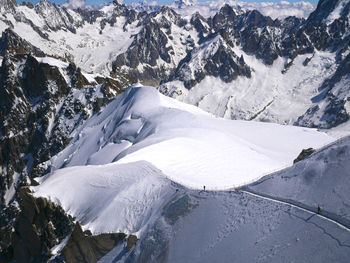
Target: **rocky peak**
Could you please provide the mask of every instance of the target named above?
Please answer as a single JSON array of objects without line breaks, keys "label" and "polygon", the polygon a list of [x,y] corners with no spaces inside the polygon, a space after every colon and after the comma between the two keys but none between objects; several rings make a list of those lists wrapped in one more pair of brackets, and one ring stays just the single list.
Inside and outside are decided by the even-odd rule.
[{"label": "rocky peak", "polygon": [[252,26],[260,27],[271,26],[273,25],[273,21],[269,16],[265,16],[260,13],[260,12],[256,10],[252,10],[247,12],[247,17],[245,21],[248,24]]},{"label": "rocky peak", "polygon": [[122,6],[123,4],[123,0],[113,0],[113,4],[116,6]]},{"label": "rocky peak", "polygon": [[75,27],[82,25],[82,21],[75,21],[65,7],[57,6],[57,5],[46,0],[43,0],[38,3],[34,8],[36,12],[37,13],[43,18],[46,24],[51,30],[56,31],[62,29],[67,29],[72,32],[75,33],[76,31]]},{"label": "rocky peak", "polygon": [[16,0],[0,0],[0,12],[3,13],[13,12],[15,11],[15,7],[17,7],[17,3]]},{"label": "rocky peak", "polygon": [[113,9],[113,14],[118,16],[123,15],[124,15],[127,9],[127,8],[123,3],[123,1],[119,0],[114,0],[113,3],[114,8]]},{"label": "rocky peak", "polygon": [[[131,9],[126,6],[120,2],[113,2],[113,8],[111,12],[109,10],[107,17],[101,20],[100,24],[102,30],[104,29],[107,23],[111,25],[112,27],[116,23],[118,18],[121,17],[125,17],[126,21],[124,25],[124,29],[125,31],[127,25],[130,24],[135,21],[138,17],[138,12],[133,9]],[[99,16],[103,16],[104,15],[103,11],[101,14],[102,15],[98,14]]]},{"label": "rocky peak", "polygon": [[83,20],[91,24],[95,22],[96,22],[97,18],[102,17],[103,17],[104,13],[102,11],[96,10],[91,10],[78,8],[78,9],[74,10],[82,16]]},{"label": "rocky peak", "polygon": [[210,28],[206,19],[197,12],[191,17],[191,18],[190,22],[199,33],[200,37],[201,37],[205,36],[203,35],[209,33]]},{"label": "rocky peak", "polygon": [[350,1],[348,0],[320,0],[315,11],[311,13],[307,20],[307,23],[317,25],[322,23],[331,22],[338,17],[342,15],[346,10],[349,12]]},{"label": "rocky peak", "polygon": [[174,10],[167,6],[163,6],[160,10],[151,14],[151,17],[159,23],[161,27],[168,28],[170,28],[172,23],[179,26],[183,26],[186,22],[182,19],[180,15],[175,12]]},{"label": "rocky peak", "polygon": [[[167,45],[168,41],[167,35],[162,31],[160,25],[153,19],[149,19],[148,21],[137,35],[126,53],[120,54],[113,63],[113,71],[115,72],[122,67],[128,67],[127,73],[136,79],[144,81],[144,83],[150,83],[155,84],[159,83],[160,79],[164,78],[165,74],[164,70],[159,70],[158,62],[163,61],[170,64],[171,60],[170,51],[173,49]],[[139,65],[142,65],[143,70],[139,70]]]},{"label": "rocky peak", "polygon": [[218,30],[221,29],[232,26],[236,17],[236,14],[232,7],[227,4],[226,3],[214,17],[213,16],[212,22],[214,29]]},{"label": "rocky peak", "polygon": [[24,0],[21,4],[21,6],[26,6],[31,9],[35,8],[34,7],[34,4],[30,2],[25,2]]},{"label": "rocky peak", "polygon": [[251,77],[251,69],[244,61],[243,57],[238,57],[231,48],[231,47],[227,45],[224,39],[220,36],[217,36],[203,43],[201,47],[195,49],[184,58],[180,63],[174,74],[171,78],[171,80],[179,80],[183,81],[186,88],[190,89],[205,78],[207,76],[219,77],[223,81],[228,83],[240,76]]}]

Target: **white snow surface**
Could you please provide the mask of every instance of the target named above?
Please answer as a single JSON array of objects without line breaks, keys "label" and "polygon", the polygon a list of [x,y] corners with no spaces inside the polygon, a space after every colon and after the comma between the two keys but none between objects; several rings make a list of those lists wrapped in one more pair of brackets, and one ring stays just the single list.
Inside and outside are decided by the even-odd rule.
[{"label": "white snow surface", "polygon": [[[316,96],[321,92],[316,88],[321,85],[326,78],[330,77],[336,71],[335,55],[328,52],[317,52],[313,55],[301,55],[296,58],[288,70],[284,73],[282,73],[287,62],[285,58],[279,58],[275,60],[273,66],[267,66],[260,60],[251,55],[245,54],[239,46],[232,48],[232,51],[240,57],[242,55],[246,63],[252,70],[252,74],[251,78],[239,76],[236,80],[229,83],[225,83],[219,78],[211,76],[207,76],[199,83],[190,89],[185,88],[182,82],[177,80],[165,83],[158,88],[163,94],[194,105],[217,116],[229,119],[241,119],[273,122],[287,124],[292,124],[312,106],[312,98]],[[215,47],[219,42],[217,38],[208,43],[203,43],[196,54],[189,63],[188,70],[184,72],[184,75],[191,80],[193,72],[199,70],[205,61],[202,59],[211,46]],[[302,63],[307,59],[311,59],[307,68]]]},{"label": "white snow surface", "polygon": [[[108,17],[99,17],[96,22],[91,24],[86,22],[80,26],[82,19],[81,15],[71,9],[67,9],[74,19],[74,23],[76,30],[75,34],[63,27],[58,30],[47,30],[47,23],[54,27],[59,27],[61,18],[57,14],[56,8],[51,4],[46,3],[39,6],[43,9],[43,16],[26,6],[15,7],[17,11],[16,15],[29,20],[44,33],[48,35],[47,39],[41,37],[29,24],[16,20],[13,14],[0,14],[0,18],[8,20],[13,24],[13,30],[21,37],[40,49],[48,55],[70,59],[76,64],[84,70],[88,72],[101,73],[107,76],[111,70],[111,64],[114,58],[118,55],[125,52],[133,41],[134,36],[140,29],[137,25],[137,21],[124,27],[125,21],[125,17],[119,17],[113,27],[108,24],[102,29],[100,24],[102,20]],[[9,26],[0,21],[0,31],[3,31]],[[75,4],[83,4],[79,2]]]},{"label": "white snow surface", "polygon": [[50,64],[48,65],[60,68],[67,68],[69,64],[60,60],[54,58],[48,57],[36,57],[36,59],[39,63]]},{"label": "white snow surface", "polygon": [[302,149],[310,147],[316,148],[331,142],[333,138],[316,130],[268,123],[226,120],[215,117],[193,106],[182,103],[162,95],[156,89],[149,87],[133,86],[115,100],[99,115],[94,117],[80,130],[71,144],[62,152],[52,159],[54,169],[64,166],[107,164],[111,162],[126,163],[141,161],[147,161],[159,169],[172,180],[191,188],[201,189],[204,185],[209,189],[222,189],[229,188],[247,183],[273,171],[289,166]]},{"label": "white snow surface", "polygon": [[306,159],[289,168],[270,175],[246,187],[249,190],[281,200],[286,200],[291,203],[299,205],[300,203],[303,207],[316,211],[319,205],[323,215],[342,223],[348,227],[350,226],[350,204],[349,199],[350,179],[350,137],[347,136],[325,147]]},{"label": "white snow surface", "polygon": [[101,114],[94,116],[81,127],[68,147],[52,159],[52,173],[42,178],[37,179],[40,185],[32,188],[34,195],[46,197],[59,204],[70,214],[80,221],[84,229],[88,229],[95,233],[117,232],[134,233],[140,236],[145,230],[159,215],[161,207],[176,193],[174,181],[190,188],[202,189],[205,184],[207,189],[226,189],[252,181],[266,174],[289,165],[304,147],[319,147],[332,141],[330,136],[312,129],[279,125],[275,124],[227,120],[215,117],[193,106],[182,103],[162,95],[154,87],[132,86],[108,105]]},{"label": "white snow surface", "polygon": [[41,186],[31,188],[35,191],[34,196],[42,196],[50,199],[61,205],[66,212],[74,216],[82,225],[83,229],[88,229],[94,234],[115,232],[132,233],[140,235],[144,229],[157,215],[157,207],[161,207],[163,200],[168,200],[170,196],[176,190],[170,191],[171,186],[169,181],[163,176],[160,171],[148,163],[144,162],[136,162],[138,163],[122,164],[113,163],[101,166],[77,166],[61,169],[52,174],[40,179]]}]

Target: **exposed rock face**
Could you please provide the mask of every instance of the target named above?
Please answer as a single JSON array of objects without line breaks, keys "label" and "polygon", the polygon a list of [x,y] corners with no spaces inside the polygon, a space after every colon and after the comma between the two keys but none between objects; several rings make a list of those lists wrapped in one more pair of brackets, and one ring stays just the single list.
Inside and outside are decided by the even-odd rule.
[{"label": "exposed rock face", "polygon": [[300,116],[295,124],[297,125],[318,128],[331,128],[339,125],[349,120],[350,118],[350,83],[349,79],[350,69],[350,55],[347,55],[342,61],[335,73],[331,78],[326,80],[320,88],[320,96],[313,98],[315,104],[306,111],[304,115]]},{"label": "exposed rock face", "polygon": [[315,152],[316,151],[312,148],[307,148],[309,149],[303,149],[301,153],[298,156],[293,162],[294,164],[300,161],[305,159],[309,156]]},{"label": "exposed rock face", "polygon": [[[312,13],[308,19],[306,28],[310,31],[310,35],[313,40],[318,43],[317,49],[329,49],[336,53],[337,62],[338,66],[336,71],[330,78],[325,80],[319,88],[320,93],[317,97],[313,98],[314,105],[308,109],[304,115],[300,116],[295,124],[303,126],[325,128],[329,128],[334,127],[349,120],[350,118],[350,84],[349,80],[350,70],[350,56],[349,54],[350,36],[344,32],[349,32],[350,26],[349,16],[350,12],[350,1],[343,6],[340,16],[332,21],[328,21],[329,13],[333,11],[335,7],[341,5],[343,1],[329,1],[325,0],[319,2],[317,9]],[[330,23],[327,27],[326,22]]]},{"label": "exposed rock face", "polygon": [[126,52],[119,55],[113,63],[113,71],[117,71],[119,69],[123,69],[128,74],[145,84],[158,85],[160,81],[166,79],[170,74],[171,70],[175,69],[176,65],[173,58],[172,58],[175,54],[173,46],[169,43],[172,38],[172,26],[183,27],[186,22],[170,8],[164,6],[160,11],[147,15],[141,23],[143,26]]},{"label": "exposed rock face", "polygon": [[127,238],[127,244],[126,249],[128,253],[136,244],[138,240],[138,238],[134,235],[129,235]]},{"label": "exposed rock face", "polygon": [[225,4],[220,10],[213,18],[212,21],[212,25],[215,31],[222,30],[231,27],[233,27],[235,19],[236,19],[236,14],[232,8],[227,4]]},{"label": "exposed rock face", "polygon": [[[238,76],[250,77],[254,67],[249,70],[249,66],[243,61],[237,59],[235,52],[226,52],[230,47],[242,50],[248,55],[252,55],[264,62],[264,64],[273,66],[274,62],[282,56],[286,60],[284,68],[281,72],[286,73],[293,64],[294,60],[299,56],[309,54],[303,64],[306,68],[317,52],[332,52],[336,58],[336,72],[319,87],[319,94],[312,99],[313,105],[304,113],[298,119],[294,124],[311,127],[331,128],[349,120],[350,112],[349,100],[350,94],[348,77],[350,73],[348,56],[350,40],[349,31],[349,17],[350,3],[346,1],[320,1],[318,7],[307,20],[289,17],[282,21],[274,20],[261,14],[257,11],[251,11],[238,13],[226,4],[213,18],[209,18],[207,25],[205,19],[196,14],[192,18],[191,23],[198,32],[199,41],[196,47],[188,51],[187,56],[182,60],[174,73],[170,75],[169,79],[162,81],[161,91],[168,95],[177,94],[183,94],[180,89],[177,93],[174,82],[170,83],[171,92],[165,83],[169,81],[179,81],[189,90],[207,76],[213,76],[218,77],[225,82],[231,82]],[[220,61],[220,56],[209,55],[207,43],[220,36],[224,47],[218,49],[225,59]],[[200,58],[198,54],[207,54]],[[226,70],[220,70],[221,66]]]},{"label": "exposed rock face", "polygon": [[75,10],[75,11],[80,14],[84,21],[85,21],[90,24],[92,24],[96,22],[97,18],[102,17],[103,17],[103,12],[98,10],[93,10],[81,9],[79,8]]},{"label": "exposed rock face", "polygon": [[[113,7],[114,7],[110,15],[109,16],[104,18],[100,21],[101,31],[102,31],[108,23],[110,26],[114,26],[118,19],[125,18],[124,29],[125,31],[127,25],[130,24],[136,20],[141,18],[143,16],[142,12],[141,14],[136,12],[135,10],[127,8],[126,6],[122,4],[117,1],[113,1]],[[91,13],[89,14],[90,11],[85,11],[86,18],[87,17],[91,17]],[[95,15],[93,12],[93,17],[95,17]],[[103,16],[103,13],[100,15]]]},{"label": "exposed rock face", "polygon": [[[11,235],[7,236],[10,240],[7,244],[1,242],[2,248],[0,255],[0,262],[8,262],[12,261],[21,262],[47,262],[53,258],[51,249],[62,242],[66,242],[62,249],[58,254],[54,256],[54,262],[92,262],[96,262],[100,259],[117,245],[122,242],[126,243],[126,251],[128,251],[136,244],[137,240],[136,236],[131,235],[126,238],[125,234],[121,233],[103,234],[94,236],[88,231],[83,232],[79,222],[75,223],[73,218],[66,214],[64,210],[50,201],[44,198],[33,198],[28,187],[21,187],[18,192],[18,208],[11,208],[16,215],[16,220],[13,225],[13,231],[11,231]],[[6,221],[14,218],[9,217],[1,217],[1,226],[5,225]],[[7,235],[9,233],[1,230],[1,234]],[[7,216],[12,214],[6,213]]]},{"label": "exposed rock face", "polygon": [[[185,59],[180,62],[179,66],[175,72],[173,79],[179,79],[183,81],[186,88],[190,89],[201,81],[207,76],[220,77],[225,82],[231,82],[239,76],[245,76],[249,78],[251,75],[251,70],[245,63],[243,58],[239,58],[225,42],[220,36],[212,41],[205,42],[201,47],[189,54]],[[201,65],[196,67],[195,65]]]},{"label": "exposed rock face", "polygon": [[318,25],[324,22],[325,19],[329,16],[330,12],[336,8],[336,6],[340,4],[342,0],[320,0],[318,3],[316,10],[310,14],[309,18],[307,19],[307,23],[309,24],[313,24]]},{"label": "exposed rock face", "polygon": [[209,34],[210,27],[207,20],[197,12],[191,17],[190,23],[194,26],[194,27],[198,33],[199,38],[202,39],[208,32]]},{"label": "exposed rock face", "polygon": [[[2,6],[9,6],[5,12],[13,13],[15,21],[21,22],[29,26],[45,40],[49,41],[49,31],[55,31],[75,33],[78,28],[88,24],[93,25],[101,34],[112,28],[121,26],[125,33],[136,28],[128,43],[129,47],[119,52],[112,52],[110,57],[113,73],[122,72],[132,76],[136,81],[157,86],[170,80],[178,80],[184,82],[186,87],[190,88],[206,76],[218,76],[225,82],[234,81],[237,76],[250,78],[245,63],[241,65],[237,59],[235,52],[228,52],[225,48],[221,48],[214,60],[203,61],[206,68],[197,72],[198,80],[192,81],[183,79],[183,68],[194,66],[190,63],[199,49],[206,50],[205,43],[212,41],[219,36],[223,39],[224,45],[241,50],[246,54],[254,56],[268,66],[274,66],[275,61],[285,59],[285,67],[281,72],[286,73],[293,64],[294,60],[301,55],[309,54],[309,61],[305,61],[304,66],[307,66],[314,53],[321,51],[330,51],[336,53],[338,66],[348,54],[349,38],[349,13],[350,5],[348,1],[339,1],[321,0],[317,8],[307,20],[291,17],[282,20],[272,19],[255,10],[246,11],[235,9],[228,5],[224,5],[214,16],[207,19],[196,13],[190,19],[186,20],[167,6],[156,11],[148,13],[138,11],[117,1],[113,2],[104,12],[93,10],[71,10],[43,1],[33,7],[26,5],[43,21],[43,25],[31,21],[23,12],[18,10],[15,2],[5,1]],[[4,17],[0,18],[11,28],[15,27],[14,22]],[[184,8],[192,3],[178,2]],[[220,57],[227,56],[229,62],[223,61]],[[71,48],[68,44],[65,53],[69,53]],[[31,52],[36,53],[32,48],[25,48]],[[15,52],[21,52],[21,48],[17,48]],[[255,70],[250,64],[250,71]],[[307,115],[316,110],[309,110]]]},{"label": "exposed rock face", "polygon": [[[111,58],[114,72],[121,70],[143,83],[157,85],[162,82],[172,79],[174,70],[179,67],[179,62],[187,57],[192,50],[208,40],[220,35],[229,46],[240,46],[244,52],[254,55],[268,65],[272,65],[278,57],[287,57],[292,60],[302,54],[311,54],[318,50],[325,50],[332,49],[335,53],[338,46],[346,46],[342,37],[349,28],[348,14],[350,6],[348,2],[324,0],[320,1],[317,8],[306,21],[294,17],[290,17],[282,21],[265,16],[255,10],[248,11],[234,10],[226,3],[213,18],[205,19],[199,14],[194,14],[188,22],[168,7],[164,7],[157,11],[149,13],[139,12],[115,0],[106,13],[94,10],[70,10],[43,0],[33,7],[29,7],[44,21],[45,25],[40,28],[18,11],[14,1],[4,0],[2,5],[6,12],[12,12],[16,21],[22,22],[33,28],[42,38],[48,40],[48,31],[68,31],[75,33],[77,29],[85,24],[99,23],[100,32],[104,31],[107,25],[113,27],[118,22],[124,21],[123,30],[128,31],[127,26],[135,22],[141,29],[135,36],[133,41],[126,51]],[[332,21],[327,20],[330,14],[337,8],[343,5],[340,16]],[[184,36],[194,34],[198,34],[198,41]],[[178,4],[185,7],[194,3],[180,1]],[[13,27],[11,20],[3,18],[4,22]],[[223,79],[233,79],[230,75]],[[241,76],[247,76],[244,72]]]},{"label": "exposed rock face", "polygon": [[59,243],[70,234],[73,228],[73,219],[66,214],[62,208],[43,198],[39,198],[37,199],[31,196],[29,189],[23,186],[18,192],[18,200],[20,212],[18,214],[11,237],[11,244],[3,249],[0,255],[1,262],[9,262],[13,260],[17,262],[47,262],[51,256],[51,248]]},{"label": "exposed rock face", "polygon": [[[70,142],[70,133],[93,114],[97,112],[126,86],[131,85],[126,76],[120,76],[119,80],[101,77],[97,80],[100,84],[96,82],[90,83],[79,69],[73,63],[61,68],[45,63],[41,63],[34,57],[30,55],[5,55],[0,71],[0,106],[1,110],[0,117],[1,128],[0,151],[0,165],[1,175],[0,180],[1,194],[0,198],[1,212],[4,217],[16,217],[17,210],[13,208],[4,209],[16,199],[16,189],[25,184],[30,184],[30,178],[41,176],[47,172],[47,161],[61,150]],[[3,233],[0,237],[1,250],[5,249],[11,242],[11,228],[13,224],[13,220],[2,222],[1,231]]]},{"label": "exposed rock face", "polygon": [[73,231],[66,245],[62,250],[62,254],[66,262],[73,263],[78,263],[89,262],[93,263],[98,261],[100,259],[111,250],[119,243],[125,239],[126,235],[122,233],[103,234],[95,236],[92,236],[91,233],[83,232],[79,221],[75,226]]},{"label": "exposed rock face", "polygon": [[18,54],[22,54],[31,53],[36,56],[44,56],[44,53],[39,49],[20,37],[10,29],[9,28],[2,32],[2,35],[0,39],[0,55],[4,57],[7,53]]},{"label": "exposed rock face", "polygon": [[15,12],[15,7],[17,6],[17,2],[14,0],[1,0],[0,5],[0,10],[2,13],[7,12]]},{"label": "exposed rock face", "polygon": [[46,0],[42,0],[44,1],[40,1],[37,5],[35,5],[34,9],[44,20],[45,21],[48,28],[55,31],[62,28],[65,28],[74,33],[77,32],[75,28],[81,25],[83,21],[74,20],[74,19],[65,7],[57,6],[57,5]]},{"label": "exposed rock face", "polygon": [[[166,47],[167,45],[167,38],[166,36],[157,24],[150,21],[141,31],[136,38],[126,53],[119,55],[113,65],[114,71],[123,66],[126,66],[131,69],[126,70],[128,73],[136,78],[144,81],[145,82],[156,81],[160,79],[165,77],[163,72],[156,67],[159,59],[161,59],[166,62],[170,64],[170,54],[171,48]],[[146,64],[143,67],[143,71],[139,71],[138,68],[140,65],[142,68],[142,64]]]}]

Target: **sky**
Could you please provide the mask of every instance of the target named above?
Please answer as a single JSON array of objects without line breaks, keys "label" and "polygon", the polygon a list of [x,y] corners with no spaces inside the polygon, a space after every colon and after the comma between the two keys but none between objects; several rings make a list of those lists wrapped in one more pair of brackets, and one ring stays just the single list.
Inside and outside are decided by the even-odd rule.
[{"label": "sky", "polygon": [[[86,0],[87,4],[92,5],[96,5],[101,4],[107,2],[112,2],[112,0]],[[239,1],[252,2],[280,2],[280,0],[241,0]],[[66,2],[66,0],[48,0],[57,4],[61,4]],[[318,3],[318,0],[302,0],[308,2],[309,2],[315,5]],[[170,3],[174,1],[170,0],[158,0],[158,2],[163,3]],[[141,0],[124,0],[125,3],[139,2]],[[39,0],[24,0],[30,2],[35,3],[39,2]],[[298,2],[301,0],[287,0],[290,2]],[[23,1],[21,0],[17,0],[17,2],[21,3]],[[203,2],[206,0],[197,0]]]}]

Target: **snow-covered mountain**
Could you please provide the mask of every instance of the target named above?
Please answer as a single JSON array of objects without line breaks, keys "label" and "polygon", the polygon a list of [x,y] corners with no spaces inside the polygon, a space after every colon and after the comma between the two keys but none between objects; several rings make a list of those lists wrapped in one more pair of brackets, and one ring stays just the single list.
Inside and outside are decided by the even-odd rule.
[{"label": "snow-covered mountain", "polygon": [[[164,94],[195,105],[218,116],[233,119],[256,120],[323,128],[331,128],[349,120],[348,98],[349,8],[350,3],[346,1],[331,1],[321,0],[314,12],[307,19],[288,16],[283,19],[273,19],[257,11],[236,7],[241,3],[221,2],[215,4],[216,12],[209,17],[193,12],[189,15],[175,12],[181,9],[171,5],[162,7],[149,13],[139,11],[131,6],[126,6],[116,1],[97,10],[78,9],[74,10],[55,5],[47,1],[43,1],[34,6],[29,4],[19,6],[14,2],[8,1],[3,3],[3,11],[0,18],[0,31],[9,27],[23,39],[46,54],[73,62],[87,72],[99,73],[112,76],[121,72],[129,75],[144,84],[157,86],[161,83],[160,89]],[[173,5],[195,8],[203,3],[187,1],[179,1]]]},{"label": "snow-covered mountain", "polygon": [[[163,208],[162,215],[138,246],[125,262],[230,262],[234,261],[243,262],[283,262],[291,259],[300,262],[327,262],[335,260],[339,262],[347,262],[349,258],[349,223],[348,219],[349,181],[349,137],[327,147],[293,167],[263,178],[256,183],[235,191],[227,192],[202,192],[185,190],[180,193]],[[110,253],[104,262],[116,258],[120,255],[116,249]]]},{"label": "snow-covered mountain", "polygon": [[[193,106],[187,105],[161,95],[153,87],[131,87],[107,106],[101,114],[92,118],[84,125],[76,131],[76,135],[68,146],[50,161],[51,171],[68,166],[97,165],[106,164],[111,162],[122,163],[131,163],[141,161],[146,161],[152,164],[162,171],[172,180],[186,186],[200,189],[205,185],[210,189],[219,189],[241,185],[271,172],[292,164],[292,162],[302,149],[312,147],[317,148],[332,141],[331,137],[313,130],[292,126],[283,126],[275,124],[240,121],[232,121],[220,119],[206,113]],[[215,172],[219,172],[217,176],[212,176]]]},{"label": "snow-covered mountain", "polygon": [[[183,16],[192,16],[195,12],[199,12],[203,16],[207,18],[215,15],[226,2],[228,4],[236,9],[242,10],[257,10],[263,14],[271,17],[274,19],[279,18],[281,19],[290,16],[295,16],[301,18],[305,18],[316,8],[311,3],[303,1],[294,2],[292,3],[287,1],[273,2],[266,1],[264,2],[250,2],[233,0],[207,1],[183,0],[179,0],[167,5]],[[156,1],[148,1],[144,0],[142,1],[129,3],[128,5],[138,10],[148,12],[160,10],[163,5]]]},{"label": "snow-covered mountain", "polygon": [[[348,36],[349,2],[338,1],[338,5],[333,4],[330,9],[317,8],[305,22],[291,17],[287,18],[283,21],[274,21],[255,11],[236,16],[233,9],[228,6],[223,7],[210,21],[219,33],[214,37],[203,37],[202,44],[194,49],[179,65],[173,76],[160,87],[161,92],[178,99],[198,106],[216,115],[228,118],[279,122],[306,126],[328,128],[335,126],[349,119],[347,98],[349,94],[348,84],[349,74],[348,62],[349,40]],[[224,43],[232,55],[228,55],[226,50],[223,56],[229,58],[240,57],[240,64],[249,67],[251,73],[247,74],[241,67],[237,67],[237,63],[225,65],[218,59],[222,53],[222,44],[217,43]],[[197,24],[203,25],[203,19],[197,19]],[[215,61],[215,66],[205,65],[209,62]],[[321,0],[319,6],[325,5]]]},{"label": "snow-covered mountain", "polygon": [[[1,191],[0,198],[0,240],[1,260],[6,262],[11,259],[3,258],[3,253],[8,255],[8,248],[15,238],[12,231],[21,216],[26,217],[22,213],[24,204],[31,204],[37,207],[43,207],[34,202],[25,192],[21,192],[22,186],[30,185],[33,177],[47,173],[47,167],[42,164],[64,148],[70,142],[73,132],[92,115],[99,112],[116,94],[122,92],[123,88],[131,83],[128,78],[121,75],[116,78],[106,77],[96,74],[89,74],[82,71],[73,64],[64,62],[51,57],[39,57],[33,55],[43,55],[42,51],[34,48],[9,29],[3,33],[1,42],[6,44],[8,48],[0,69],[0,106],[1,110],[0,119],[1,124],[0,137],[0,152],[1,173],[0,182]],[[57,235],[49,241],[48,236],[44,238],[50,248],[56,238],[63,237],[69,232],[69,219],[61,219],[62,210],[51,206],[44,211],[46,216],[52,208],[50,216],[54,218],[52,222],[57,222]],[[33,245],[28,250],[33,251],[35,259],[40,253],[41,245],[37,238],[34,243],[35,235],[28,234],[29,241],[25,244]],[[41,226],[37,226],[37,230],[48,226],[41,221]],[[16,261],[23,262],[25,255]],[[28,51],[34,54],[23,54]],[[34,211],[27,207],[28,211]],[[63,225],[63,229],[59,227]]]},{"label": "snow-covered mountain", "polygon": [[[348,183],[348,137],[336,142],[307,157],[315,149],[335,141],[328,135],[349,135],[350,116],[349,61],[350,47],[350,0],[320,0],[316,9],[304,2],[292,4],[286,2],[257,4],[234,1],[177,1],[168,5],[160,5],[154,2],[126,5],[117,1],[98,7],[71,9],[70,3],[60,6],[47,1],[18,4],[11,0],[0,0],[0,109],[0,261],[33,262],[96,262],[100,259],[104,262],[202,262],[223,261],[282,262],[290,259],[307,263],[312,255],[317,262],[349,262]],[[85,7],[83,1],[73,7]],[[288,10],[297,16],[286,16]],[[290,166],[279,172],[264,176]]]},{"label": "snow-covered mountain", "polygon": [[[343,206],[336,204],[348,198],[349,188],[345,182],[347,177],[348,138],[326,147],[296,165],[272,176],[264,177],[256,183],[239,189],[233,187],[260,177],[270,171],[290,165],[302,148],[319,147],[334,140],[326,135],[310,129],[272,124],[219,119],[196,108],[163,96],[151,87],[131,87],[109,104],[100,115],[95,115],[80,128],[68,147],[53,158],[50,164],[53,172],[38,180],[40,185],[31,188],[35,197],[45,197],[62,206],[64,210],[81,223],[83,231],[90,231],[94,235],[105,233],[122,233],[136,236],[140,241],[131,251],[125,252],[126,243],[122,242],[101,260],[108,262],[176,262],[183,261],[210,262],[216,257],[227,263],[235,253],[232,249],[239,234],[241,242],[238,249],[247,249],[253,261],[264,261],[263,258],[274,255],[267,248],[277,243],[285,245],[284,249],[276,248],[275,261],[299,251],[297,259],[305,262],[312,254],[313,249],[329,247],[315,257],[323,261],[336,256],[341,262],[348,258],[349,247],[348,240],[349,232],[345,201]],[[309,234],[318,242],[308,245],[308,249],[300,248]],[[186,231],[190,232],[189,242],[180,242],[185,236]],[[245,253],[236,256],[238,260],[248,258]],[[323,208],[320,216],[316,214],[318,204]],[[339,169],[336,181],[332,169]],[[60,246],[64,247],[70,242],[68,237]],[[197,221],[199,225],[193,229],[193,221]],[[293,180],[290,189],[287,184],[288,180]],[[215,190],[230,189],[222,192],[209,191]],[[252,236],[243,233],[250,230]],[[330,181],[334,187],[328,188]],[[335,237],[340,245],[333,241]]]}]

